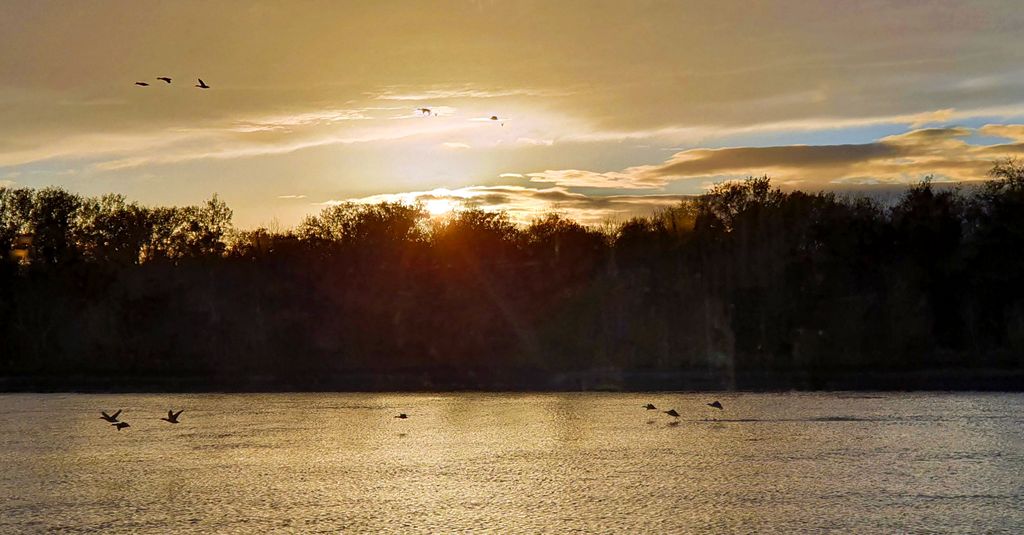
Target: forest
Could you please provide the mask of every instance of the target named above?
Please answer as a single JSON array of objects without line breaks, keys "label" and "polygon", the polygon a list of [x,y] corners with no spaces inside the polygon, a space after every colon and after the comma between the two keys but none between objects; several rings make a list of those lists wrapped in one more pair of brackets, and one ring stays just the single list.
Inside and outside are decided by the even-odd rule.
[{"label": "forest", "polygon": [[629,389],[914,387],[1022,389],[1024,364],[1024,163],[996,161],[988,181],[963,188],[921,181],[890,202],[825,192],[781,191],[766,176],[721,184],[670,209],[601,228],[586,227],[556,212],[517,226],[505,214],[466,208],[439,219],[418,206],[385,203],[332,205],[288,231],[234,229],[231,209],[216,196],[198,207],[146,207],[116,195],[85,197],[60,189],[0,188],[0,390],[180,389],[231,390]]}]

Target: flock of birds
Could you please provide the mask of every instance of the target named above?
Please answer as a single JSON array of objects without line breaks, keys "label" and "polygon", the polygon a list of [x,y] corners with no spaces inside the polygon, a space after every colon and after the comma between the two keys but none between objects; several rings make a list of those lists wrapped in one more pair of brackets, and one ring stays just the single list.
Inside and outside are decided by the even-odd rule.
[{"label": "flock of birds", "polygon": [[[127,422],[119,421],[118,418],[122,411],[121,409],[109,415],[105,411],[101,411],[100,419],[107,421],[119,431],[130,426]],[[167,416],[159,419],[175,425],[179,423],[178,418],[183,411],[183,409],[176,412],[169,410]],[[705,405],[720,410],[724,410],[723,405],[717,400]],[[674,418],[679,418],[680,414],[674,409],[660,411]],[[642,407],[647,410],[659,410],[653,403],[648,403]],[[407,413],[401,413],[393,417],[397,419],[409,419]]]},{"label": "flock of birds", "polygon": [[[705,405],[720,410],[724,410],[723,404],[716,400]],[[679,418],[680,414],[674,409],[660,411],[666,414],[675,418]],[[642,407],[649,411],[652,410],[660,410],[656,406],[650,403],[648,403]]]},{"label": "flock of birds", "polygon": [[[721,402],[717,400],[710,403],[706,403],[707,406],[713,408],[720,410],[725,410]],[[668,410],[660,411],[672,417],[677,418],[681,416],[675,409],[670,409]],[[653,403],[648,403],[642,407],[647,410],[659,410]],[[405,413],[401,413],[393,417],[399,419],[407,419],[408,415]]]},{"label": "flock of birds", "polygon": [[[201,78],[197,78],[198,83],[193,86],[202,89],[208,89],[211,87],[205,83]],[[165,76],[161,76],[156,78],[156,80],[162,81],[166,84],[172,84],[172,78]],[[151,84],[145,81],[137,81],[133,84],[142,87],[147,87]]]},{"label": "flock of birds", "polygon": [[[119,421],[118,418],[122,411],[122,408],[112,414],[108,414],[104,411],[101,411],[101,415],[99,418],[109,423],[119,431],[125,428],[131,427],[130,424],[124,421]],[[183,409],[176,412],[172,410],[168,410],[167,417],[161,418],[159,419],[175,425],[179,422],[178,417],[182,414]]]}]

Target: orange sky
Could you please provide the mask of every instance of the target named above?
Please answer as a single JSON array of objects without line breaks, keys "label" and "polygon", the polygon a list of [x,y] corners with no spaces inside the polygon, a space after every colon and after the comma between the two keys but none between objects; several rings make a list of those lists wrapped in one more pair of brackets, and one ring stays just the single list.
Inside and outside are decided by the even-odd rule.
[{"label": "orange sky", "polygon": [[[87,194],[119,192],[149,204],[193,204],[217,192],[235,209],[237,225],[293,224],[330,203],[353,199],[430,201],[436,209],[461,203],[506,210],[520,220],[552,208],[594,224],[652,210],[722,180],[767,172],[782,183],[809,189],[917,180],[930,173],[942,180],[979,180],[995,158],[1018,153],[1024,142],[1023,14],[1014,2],[493,2],[484,0],[449,2],[71,2],[7,1],[0,22],[0,185],[41,187],[54,184]],[[212,89],[193,88],[201,76]],[[170,86],[154,79],[163,75],[174,77]]]}]

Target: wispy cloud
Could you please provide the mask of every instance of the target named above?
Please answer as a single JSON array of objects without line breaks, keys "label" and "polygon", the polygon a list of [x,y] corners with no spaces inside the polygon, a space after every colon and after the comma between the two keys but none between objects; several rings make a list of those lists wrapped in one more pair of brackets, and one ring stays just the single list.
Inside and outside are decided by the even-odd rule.
[{"label": "wispy cloud", "polygon": [[289,195],[280,195],[276,197],[279,199],[304,199],[308,196],[304,194],[291,194]]},{"label": "wispy cloud", "polygon": [[640,166],[628,168],[623,171],[599,172],[575,169],[551,170],[526,174],[531,182],[548,183],[570,187],[609,188],[632,189],[655,189],[663,186],[669,181],[663,177],[649,173],[657,166]]},{"label": "wispy cloud", "polygon": [[281,131],[300,126],[319,125],[329,124],[341,121],[364,120],[371,119],[367,109],[340,109],[332,110],[328,109],[300,113],[271,116],[245,121],[238,121],[230,130],[243,133],[252,132]]},{"label": "wispy cloud", "polygon": [[[464,124],[448,122],[414,121],[400,125],[383,121],[360,121],[365,125],[342,127],[334,123],[348,120],[329,113],[330,119],[314,113],[278,118],[276,122],[268,120],[240,122],[249,125],[267,125],[257,128],[220,127],[216,126],[142,135],[127,140],[123,143],[108,143],[101,154],[125,154],[124,156],[98,162],[93,167],[103,171],[120,170],[149,165],[161,165],[209,159],[220,160],[282,154],[315,147],[396,141],[421,137],[430,138],[447,134],[455,134],[468,128]],[[88,155],[89,145],[82,139],[67,154]]]},{"label": "wispy cloud", "polygon": [[525,137],[521,137],[516,140],[516,143],[521,145],[540,146],[551,146],[555,143],[553,139],[537,139]]},{"label": "wispy cloud", "polygon": [[451,99],[486,99],[503,97],[526,96],[542,97],[565,96],[573,95],[573,91],[530,88],[523,88],[483,89],[470,86],[463,86],[459,87],[442,87],[423,89],[404,89],[400,87],[388,88],[369,95],[379,100],[420,101]]},{"label": "wispy cloud", "polygon": [[469,144],[460,142],[445,142],[441,144],[444,148],[451,149],[468,149],[472,147]]},{"label": "wispy cloud", "polygon": [[724,139],[741,135],[778,133],[821,132],[889,125],[905,125],[913,130],[929,125],[965,121],[981,117],[992,118],[1016,118],[1024,116],[1024,103],[1013,105],[962,109],[946,108],[907,114],[878,115],[855,117],[823,116],[777,121],[748,121],[742,124],[728,123],[718,123],[713,120],[695,124],[662,126],[657,128],[629,130],[595,128],[585,133],[568,133],[558,139],[564,142],[612,142],[660,139],[683,143],[699,140]]}]

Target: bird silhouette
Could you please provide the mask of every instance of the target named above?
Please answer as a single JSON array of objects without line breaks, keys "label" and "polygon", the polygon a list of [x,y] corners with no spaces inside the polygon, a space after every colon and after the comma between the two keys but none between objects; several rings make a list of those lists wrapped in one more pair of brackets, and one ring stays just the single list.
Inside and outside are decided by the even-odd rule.
[{"label": "bird silhouette", "polygon": [[158,77],[155,79],[163,81],[168,84],[170,84],[172,81],[173,80],[169,77]]},{"label": "bird silhouette", "polygon": [[711,403],[707,403],[707,406],[719,409],[719,410],[723,410],[723,406],[718,400],[715,401]]},{"label": "bird silhouette", "polygon": [[427,116],[431,115],[431,109],[429,108],[418,108],[417,112],[418,111],[422,113],[422,114]]},{"label": "bird silhouette", "polygon": [[98,417],[110,423],[117,423],[119,414],[123,411],[120,409],[111,415],[108,415],[105,411],[101,411],[101,417]]},{"label": "bird silhouette", "polygon": [[[499,117],[494,115],[492,115],[489,119],[492,121],[499,121]],[[500,124],[502,126],[504,125],[504,121],[501,121]]]},{"label": "bird silhouette", "polygon": [[402,419],[406,419],[409,417],[404,413],[400,413],[400,414],[394,417],[395,418]]},{"label": "bird silhouette", "polygon": [[126,422],[119,422],[111,424],[113,426],[119,431],[124,428],[127,428],[131,426]]},{"label": "bird silhouette", "polygon": [[672,409],[671,409],[667,411],[661,411],[668,415],[674,417],[678,418],[680,415],[676,410]]},{"label": "bird silhouette", "polygon": [[195,87],[203,89],[207,89],[211,87],[205,83],[200,77],[199,79],[197,79],[199,83],[195,85]]},{"label": "bird silhouette", "polygon": [[647,410],[657,410],[657,407],[650,403],[649,403],[644,406],[644,408]]},{"label": "bird silhouette", "polygon": [[146,87],[144,86],[149,86],[149,83],[145,82],[138,81],[134,83],[136,84],[134,85]]},{"label": "bird silhouette", "polygon": [[176,413],[169,409],[167,418],[161,418],[161,420],[166,421],[170,423],[175,424],[179,423],[178,421],[178,417],[184,410],[180,410]]}]

